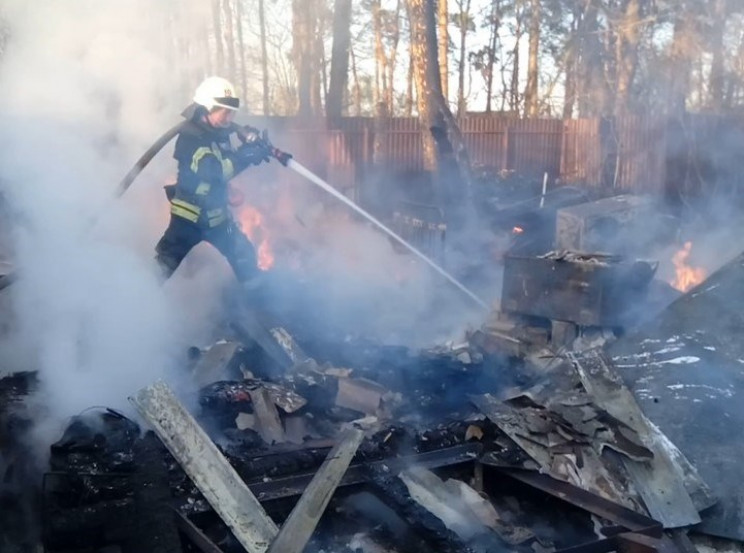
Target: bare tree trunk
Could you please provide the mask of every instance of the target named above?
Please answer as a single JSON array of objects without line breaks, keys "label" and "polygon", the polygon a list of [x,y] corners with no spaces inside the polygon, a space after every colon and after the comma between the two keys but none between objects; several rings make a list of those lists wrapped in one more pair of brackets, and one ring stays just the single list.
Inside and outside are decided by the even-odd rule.
[{"label": "bare tree trunk", "polygon": [[467,108],[464,89],[465,83],[466,38],[470,21],[470,12],[471,0],[460,0],[459,3],[460,10],[458,15],[459,19],[460,41],[459,49],[460,53],[458,64],[458,99],[457,106],[458,116],[463,116],[466,112]]},{"label": "bare tree trunk", "polygon": [[724,44],[724,38],[726,23],[726,0],[714,0],[710,3],[713,11],[712,18],[711,48],[712,54],[709,89],[710,89],[710,108],[719,113],[722,110],[724,102],[725,69],[724,64],[725,49]]},{"label": "bare tree trunk", "polygon": [[520,74],[520,56],[521,40],[523,32],[522,29],[522,14],[517,12],[514,37],[515,42],[512,52],[512,70],[509,88],[509,100],[510,110],[518,114],[520,110],[519,72]]},{"label": "bare tree trunk", "polygon": [[625,0],[623,17],[616,37],[616,68],[617,72],[615,102],[615,115],[621,115],[627,113],[630,107],[630,94],[637,67],[638,51],[640,39],[640,5],[639,0]]},{"label": "bare tree trunk", "polygon": [[402,0],[398,0],[396,6],[394,20],[392,26],[391,49],[387,65],[388,73],[387,82],[388,84],[385,102],[387,106],[387,112],[388,116],[392,116],[395,111],[395,97],[394,76],[397,60],[398,47],[400,38],[400,12]]},{"label": "bare tree trunk", "polygon": [[222,37],[223,35],[221,22],[220,5],[220,0],[212,0],[213,31],[216,48],[216,69],[219,74],[224,74],[225,68],[225,61]]},{"label": "bare tree trunk", "polygon": [[486,89],[487,93],[485,113],[491,113],[492,109],[493,86],[494,68],[496,57],[496,50],[498,42],[498,31],[500,24],[500,2],[497,0],[492,1],[492,9],[490,17],[490,29],[489,46],[487,56],[486,79]]},{"label": "bare tree trunk", "polygon": [[269,84],[268,63],[267,44],[264,0],[259,0],[258,8],[259,10],[259,26],[261,50],[262,93],[262,103],[263,113],[265,116],[269,115],[270,110],[269,105]]},{"label": "bare tree trunk", "polygon": [[448,4],[448,0],[437,0],[438,14],[438,56],[441,79],[442,92],[446,100],[449,96],[449,71],[448,67],[449,47],[449,38],[448,25],[449,21]]},{"label": "bare tree trunk", "polygon": [[298,101],[298,116],[303,117],[313,116],[313,98],[312,90],[313,84],[312,65],[311,58],[314,51],[308,6],[307,5],[308,0],[293,0],[292,5],[293,12],[292,27],[293,44],[292,49],[292,56],[297,73]]},{"label": "bare tree trunk", "polygon": [[[245,51],[245,44],[243,30],[244,15],[243,8],[243,4],[244,0],[236,0],[236,10],[237,30],[240,65],[240,74],[243,93],[243,98],[247,97],[248,92],[247,81],[247,71]],[[267,115],[268,102],[264,102],[263,111],[264,115]]]},{"label": "bare tree trunk", "polygon": [[539,54],[540,38],[541,16],[541,5],[540,0],[531,0],[530,5],[530,12],[529,44],[528,65],[527,82],[524,95],[525,103],[525,116],[532,118],[538,117],[539,113],[539,100],[538,96],[539,86]]},{"label": "bare tree trunk", "polygon": [[407,19],[409,23],[409,51],[408,49],[409,59],[407,78],[407,83],[405,105],[405,113],[406,117],[412,117],[414,101],[414,58],[412,41],[410,39],[413,32],[410,26],[410,9],[406,0],[405,6]]},{"label": "bare tree trunk", "polygon": [[581,16],[581,11],[574,7],[569,38],[566,45],[565,58],[565,72],[563,118],[568,119],[573,117],[577,91],[576,81],[577,75],[578,49],[578,38],[577,36],[578,22]]},{"label": "bare tree trunk", "polygon": [[610,114],[610,93],[605,65],[606,49],[599,36],[600,30],[598,20],[599,11],[598,0],[586,0],[579,28],[577,33],[580,38],[580,60],[577,87],[580,113],[582,117],[604,116]]},{"label": "bare tree trunk", "polygon": [[225,32],[227,52],[229,80],[233,81],[237,76],[237,69],[235,47],[234,25],[232,7],[229,0],[223,0],[222,5],[225,24]]},{"label": "bare tree trunk", "polygon": [[[429,170],[436,170],[441,191],[446,190],[441,199],[456,212],[457,223],[462,223],[462,199],[469,203],[472,198],[472,192],[469,160],[461,133],[442,93],[437,55],[436,19],[433,4],[425,0],[408,0],[411,31],[411,45],[413,54],[415,79],[417,91],[419,118],[422,129],[425,165]],[[458,182],[460,186],[453,189],[453,185]]]},{"label": "bare tree trunk", "polygon": [[382,25],[381,0],[372,0],[371,7],[373,20],[375,61],[374,70],[375,83],[373,91],[373,102],[375,106],[375,113],[377,113],[377,106],[386,95],[387,81],[387,74],[386,69],[387,59],[384,50],[382,34]]},{"label": "bare tree trunk", "polygon": [[686,111],[686,104],[690,86],[690,77],[692,69],[692,62],[698,40],[694,22],[691,15],[687,11],[678,14],[674,24],[673,36],[670,54],[670,62],[669,103],[671,115],[680,116]]},{"label": "bare tree trunk", "polygon": [[329,120],[336,121],[343,115],[344,94],[347,88],[349,65],[349,53],[351,38],[350,28],[351,22],[351,0],[335,0],[333,26],[333,40],[330,75],[330,82],[326,105],[326,114]]},{"label": "bare tree trunk", "polygon": [[312,46],[312,72],[311,70],[312,80],[311,98],[313,115],[320,115],[323,111],[323,101],[327,95],[327,85],[326,62],[325,51],[323,39],[325,31],[325,14],[320,10],[322,9],[321,2],[316,0],[314,4],[315,14],[310,20],[310,27],[312,30],[311,42]]},{"label": "bare tree trunk", "polygon": [[350,51],[351,64],[353,80],[353,96],[356,116],[361,116],[362,112],[361,89],[358,75],[356,59],[354,48],[351,46]]}]

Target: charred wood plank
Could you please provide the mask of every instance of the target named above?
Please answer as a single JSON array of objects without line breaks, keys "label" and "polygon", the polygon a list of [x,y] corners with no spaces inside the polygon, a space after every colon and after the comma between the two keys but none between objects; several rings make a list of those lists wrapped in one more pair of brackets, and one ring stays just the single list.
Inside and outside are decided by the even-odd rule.
[{"label": "charred wood plank", "polygon": [[364,438],[364,432],[358,429],[350,428],[343,433],[337,446],[333,448],[284,524],[269,549],[268,553],[301,553],[311,536],[358,448]]},{"label": "charred wood plank", "polygon": [[264,553],[277,533],[277,527],[264,511],[261,505],[222,454],[165,383],[159,382],[141,390],[130,400],[139,412],[153,427],[156,433],[215,510],[231,530],[240,543],[250,553]]},{"label": "charred wood plank", "polygon": [[239,342],[224,341],[214,344],[207,350],[201,353],[192,370],[193,377],[198,386],[206,386],[214,382],[226,379],[230,368],[236,364],[236,357],[240,352],[242,347]]},{"label": "charred wood plank", "polygon": [[232,324],[233,329],[237,332],[241,339],[251,341],[256,343],[280,369],[286,370],[292,367],[294,363],[291,356],[277,340],[265,323],[261,319],[257,312],[245,305],[239,311],[239,320],[233,321]]},{"label": "charred wood plank", "polygon": [[135,444],[134,451],[136,470],[131,480],[134,491],[134,499],[136,508],[134,530],[123,549],[123,553],[137,553],[143,551],[150,553],[181,553],[182,549],[175,520],[171,508],[172,499],[170,490],[163,446],[154,434],[149,432]]},{"label": "charred wood plank", "polygon": [[176,518],[176,523],[183,534],[203,553],[223,553],[221,549],[208,538],[189,518],[178,511],[174,510],[174,514]]},{"label": "charred wood plank", "polygon": [[401,479],[382,469],[376,468],[370,471],[370,487],[375,494],[404,520],[423,538],[431,545],[429,550],[441,553],[474,553],[472,549],[452,531],[447,528],[441,520],[419,504],[411,497],[406,486]]},{"label": "charred wood plank", "polygon": [[640,534],[630,532],[617,535],[615,538],[617,543],[617,549],[618,553],[657,553],[660,549],[661,543],[659,539]]},{"label": "charred wood plank", "polygon": [[[385,472],[396,473],[414,464],[430,469],[470,463],[475,459],[482,448],[479,444],[470,444],[451,448],[379,461],[352,464],[343,476],[339,485],[346,486],[369,482],[375,474]],[[313,477],[313,473],[306,473],[289,476],[266,481],[261,481],[248,484],[251,491],[263,502],[301,495]]]},{"label": "charred wood plank", "polygon": [[[502,538],[501,533],[507,536],[507,528],[500,523],[499,516],[492,505],[479,496],[475,491],[462,481],[453,479],[445,482],[429,470],[414,466],[401,473],[399,477],[405,484],[412,498],[427,510],[442,520],[447,528],[451,530],[468,543],[478,543],[478,549],[494,551],[503,549],[507,544]],[[517,545],[518,541],[509,545]]]},{"label": "charred wood plank", "polygon": [[660,537],[662,533],[662,528],[660,523],[646,516],[592,493],[571,484],[534,471],[507,468],[491,465],[486,457],[481,463],[523,483],[582,509],[634,532],[646,534],[655,537]]},{"label": "charred wood plank", "polygon": [[135,526],[131,523],[135,520],[136,510],[133,498],[106,501],[77,508],[68,508],[57,512],[47,513],[44,531],[44,544],[46,548],[53,550],[64,550],[105,546],[125,542],[132,534]]},{"label": "charred wood plank", "polygon": [[255,415],[258,421],[259,432],[266,443],[271,444],[285,442],[285,437],[284,430],[276,407],[271,399],[269,391],[264,386],[250,391],[250,395]]}]

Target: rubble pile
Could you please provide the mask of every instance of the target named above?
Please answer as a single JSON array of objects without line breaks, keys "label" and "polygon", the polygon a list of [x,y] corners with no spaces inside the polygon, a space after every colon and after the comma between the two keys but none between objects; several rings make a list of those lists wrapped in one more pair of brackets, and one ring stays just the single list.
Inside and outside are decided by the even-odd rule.
[{"label": "rubble pile", "polygon": [[[142,543],[170,544],[163,551],[469,551],[558,551],[578,546],[594,551],[611,551],[619,547],[680,548],[663,530],[693,526],[714,499],[689,462],[643,415],[607,357],[598,350],[557,356],[546,342],[520,340],[489,325],[468,334],[468,341],[419,352],[348,342],[331,361],[312,358],[286,329],[262,327],[261,319],[248,313],[235,323],[235,334],[203,350],[191,350],[190,376],[200,387],[192,409],[186,409],[162,382],[143,390],[132,401],[159,436],[111,409],[88,413],[72,422],[62,438],[52,446],[51,469],[44,482],[44,542],[49,552],[74,552],[116,545],[121,552],[142,551]],[[337,363],[345,357],[360,364]],[[511,350],[498,344],[517,344]]]},{"label": "rubble pile", "polygon": [[[744,420],[736,398],[743,355],[737,335],[743,323],[735,301],[744,261],[740,258],[653,317],[656,262],[608,254],[555,249],[539,255],[506,255],[501,305],[480,328],[467,330],[462,340],[418,352],[348,336],[325,337],[309,320],[262,312],[263,305],[235,302],[219,341],[187,351],[182,380],[193,385],[190,396],[180,381],[177,395],[166,382],[154,382],[129,398],[139,417],[104,408],[90,409],[72,420],[52,447],[40,494],[41,536],[47,553],[111,552],[215,553],[386,552],[523,552],[696,551],[687,532],[743,540],[737,447],[724,435],[720,419]],[[4,499],[24,458],[6,453],[25,428],[15,401],[32,390],[33,374],[0,379],[0,462]]]}]

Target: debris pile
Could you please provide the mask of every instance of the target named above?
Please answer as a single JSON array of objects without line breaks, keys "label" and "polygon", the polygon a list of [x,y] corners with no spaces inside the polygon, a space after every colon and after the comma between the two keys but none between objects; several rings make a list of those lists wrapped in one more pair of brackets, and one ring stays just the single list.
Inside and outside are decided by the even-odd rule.
[{"label": "debris pile", "polygon": [[[663,529],[685,528],[700,523],[700,512],[715,503],[710,491],[684,456],[646,419],[609,360],[600,350],[558,356],[537,338],[530,344],[487,326],[469,334],[467,341],[417,353],[363,343],[346,345],[348,363],[311,358],[286,328],[266,328],[254,312],[234,324],[235,334],[204,350],[192,350],[190,374],[200,388],[193,416],[163,382],[145,388],[131,400],[157,437],[117,412],[104,411],[75,419],[52,449],[51,472],[44,481],[44,543],[50,552],[116,545],[125,553],[141,549],[144,542],[170,543],[173,551],[368,551],[556,551],[581,546],[593,551],[610,551],[620,547],[679,548]],[[159,523],[153,524],[143,514],[157,511]]]}]

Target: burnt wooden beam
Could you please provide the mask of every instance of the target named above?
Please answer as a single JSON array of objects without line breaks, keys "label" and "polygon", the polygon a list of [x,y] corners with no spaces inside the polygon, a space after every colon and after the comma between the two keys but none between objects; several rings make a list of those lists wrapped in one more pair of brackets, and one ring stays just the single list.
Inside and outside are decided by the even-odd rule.
[{"label": "burnt wooden beam", "polygon": [[250,391],[250,395],[255,415],[258,421],[258,430],[266,444],[281,443],[285,441],[285,433],[276,407],[270,396],[269,392],[264,386]]},{"label": "burnt wooden beam", "polygon": [[137,553],[143,551],[154,553],[181,553],[182,549],[175,520],[171,509],[172,497],[169,485],[167,469],[164,460],[164,448],[153,432],[149,432],[135,444],[134,451],[136,469],[131,482],[134,492],[135,509],[134,530],[122,549],[124,553]]},{"label": "burnt wooden beam", "polygon": [[248,553],[264,553],[279,530],[263,509],[259,502],[234,469],[165,383],[159,382],[141,390],[130,400],[138,411],[150,424],[171,453]]},{"label": "burnt wooden beam", "polygon": [[268,553],[301,553],[310,538],[357,450],[364,438],[363,431],[351,427],[343,433],[338,444],[334,447],[310,483],[269,548]]},{"label": "burnt wooden beam", "polygon": [[195,546],[203,553],[223,553],[223,551],[213,542],[185,515],[174,509],[173,511],[176,518],[176,523],[181,531],[191,542]]},{"label": "burnt wooden beam", "polygon": [[419,504],[411,497],[406,486],[400,478],[391,475],[390,471],[383,468],[376,468],[370,472],[370,488],[382,501],[392,509],[420,536],[431,546],[429,550],[441,553],[474,553],[472,549],[452,531],[447,528],[441,520]]}]

